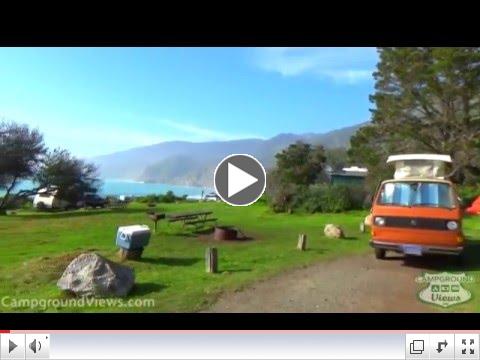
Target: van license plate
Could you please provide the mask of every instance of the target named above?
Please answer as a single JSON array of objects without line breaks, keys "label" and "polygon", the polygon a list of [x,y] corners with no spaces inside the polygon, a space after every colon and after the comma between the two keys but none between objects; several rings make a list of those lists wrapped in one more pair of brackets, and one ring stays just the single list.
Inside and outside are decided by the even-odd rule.
[{"label": "van license plate", "polygon": [[414,255],[421,256],[422,254],[422,249],[420,246],[410,245],[406,245],[404,246],[403,247],[403,252],[406,254],[410,255]]}]

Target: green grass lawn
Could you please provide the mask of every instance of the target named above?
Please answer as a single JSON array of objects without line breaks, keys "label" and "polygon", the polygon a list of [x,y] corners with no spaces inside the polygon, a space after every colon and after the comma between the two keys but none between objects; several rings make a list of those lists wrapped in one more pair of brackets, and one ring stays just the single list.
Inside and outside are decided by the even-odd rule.
[{"label": "green grass lawn", "polygon": [[[88,306],[83,308],[65,307],[50,307],[46,311],[92,311],[187,312],[200,310],[211,304],[222,291],[235,290],[255,281],[295,267],[306,266],[314,262],[352,254],[359,254],[371,251],[368,245],[369,235],[360,233],[358,227],[366,212],[351,212],[343,214],[274,214],[262,203],[247,207],[233,207],[220,203],[186,203],[160,204],[156,211],[175,212],[209,209],[213,211],[220,224],[237,226],[253,240],[242,242],[215,242],[207,235],[196,236],[178,224],[159,223],[158,233],[153,235],[141,261],[127,261],[126,264],[134,268],[136,275],[136,286],[128,299],[154,299],[154,307],[141,307],[129,308]],[[147,206],[140,204],[132,204],[128,208],[115,210],[83,210],[61,213],[42,213],[22,211],[18,214],[0,217],[0,298],[7,296],[11,298],[61,299],[66,298],[56,286],[56,282],[69,262],[78,254],[88,250],[95,251],[115,261],[117,250],[114,243],[117,227],[134,224],[147,224],[153,227],[146,214]],[[219,250],[219,274],[209,274],[205,272],[204,253],[207,246],[216,246]],[[326,238],[323,234],[323,226],[328,223],[337,223],[344,227],[347,237],[340,240]],[[465,220],[466,231],[471,236],[480,234],[480,223],[478,219],[469,218]],[[299,232],[308,235],[308,251],[302,252],[295,249]],[[0,311],[32,311],[28,308],[11,308],[0,305]],[[478,268],[472,268],[472,275],[480,275]],[[475,290],[480,290],[480,284],[476,283]]]}]

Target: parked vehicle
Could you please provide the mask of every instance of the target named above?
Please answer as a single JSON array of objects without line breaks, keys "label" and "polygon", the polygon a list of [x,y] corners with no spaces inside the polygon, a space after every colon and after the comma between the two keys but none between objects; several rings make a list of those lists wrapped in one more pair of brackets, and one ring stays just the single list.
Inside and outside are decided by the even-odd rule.
[{"label": "parked vehicle", "polygon": [[71,204],[67,201],[61,199],[57,197],[58,189],[56,186],[51,186],[51,187],[39,189],[37,193],[33,199],[33,207],[37,209],[67,209]]},{"label": "parked vehicle", "polygon": [[220,198],[215,192],[211,192],[207,194],[203,197],[204,202],[205,201],[219,201],[220,199]]},{"label": "parked vehicle", "polygon": [[381,183],[375,196],[371,212],[371,245],[375,250],[376,257],[380,259],[385,258],[386,252],[390,251],[419,256],[426,254],[444,254],[462,256],[464,248],[464,236],[462,230],[462,210],[454,186],[445,176],[445,163],[451,163],[451,157],[447,155],[420,154],[390,156],[387,162],[396,164],[395,178]]}]

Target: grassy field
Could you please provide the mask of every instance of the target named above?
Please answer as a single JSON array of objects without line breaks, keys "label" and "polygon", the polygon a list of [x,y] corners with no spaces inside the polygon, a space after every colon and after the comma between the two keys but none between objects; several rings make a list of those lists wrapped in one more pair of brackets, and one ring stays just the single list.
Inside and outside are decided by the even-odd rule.
[{"label": "grassy field", "polygon": [[[175,212],[205,209],[212,210],[222,225],[236,225],[248,236],[254,239],[243,242],[214,242],[209,235],[196,235],[177,224],[159,223],[159,230],[152,238],[141,261],[129,261],[125,263],[135,269],[137,284],[129,298],[134,300],[151,299],[156,303],[151,307],[86,306],[82,308],[66,307],[50,307],[45,311],[96,311],[187,312],[200,310],[211,304],[222,291],[236,290],[252,282],[295,267],[306,266],[314,262],[352,254],[359,254],[371,251],[368,245],[369,235],[360,233],[358,227],[366,212],[351,212],[344,214],[326,214],[302,215],[274,214],[263,204],[259,203],[249,207],[233,207],[220,203],[186,203],[159,204],[156,211]],[[88,250],[95,251],[113,260],[117,260],[114,241],[117,226],[143,223],[152,225],[146,214],[147,207],[142,204],[132,204],[128,208],[113,210],[83,210],[61,213],[41,213],[24,211],[14,215],[0,217],[0,297],[48,299],[64,299],[65,295],[56,287],[56,282],[69,262],[77,255]],[[204,257],[205,248],[214,245],[219,249],[219,274],[205,274]],[[326,238],[323,234],[323,226],[328,223],[336,223],[344,226],[347,238],[339,240]],[[480,220],[471,218],[465,221],[467,233],[471,236],[480,234]],[[308,234],[308,251],[302,252],[296,250],[298,233]],[[33,311],[25,307],[10,308],[0,304],[0,311]],[[472,267],[472,274],[478,276],[480,272]],[[476,284],[475,289],[480,291],[480,285]]]}]

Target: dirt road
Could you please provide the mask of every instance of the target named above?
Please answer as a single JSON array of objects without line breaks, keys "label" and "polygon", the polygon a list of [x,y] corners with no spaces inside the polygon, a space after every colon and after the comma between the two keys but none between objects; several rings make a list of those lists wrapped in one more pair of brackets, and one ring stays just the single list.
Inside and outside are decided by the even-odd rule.
[{"label": "dirt road", "polygon": [[407,259],[406,263],[403,257],[395,256],[385,260],[376,260],[372,253],[361,256],[347,257],[332,261],[319,263],[310,267],[292,271],[258,283],[242,291],[223,295],[215,305],[206,311],[211,312],[434,312],[435,308],[420,302],[417,298],[417,292],[418,286],[415,282],[415,278],[425,270],[432,270],[432,260],[421,258]]}]

